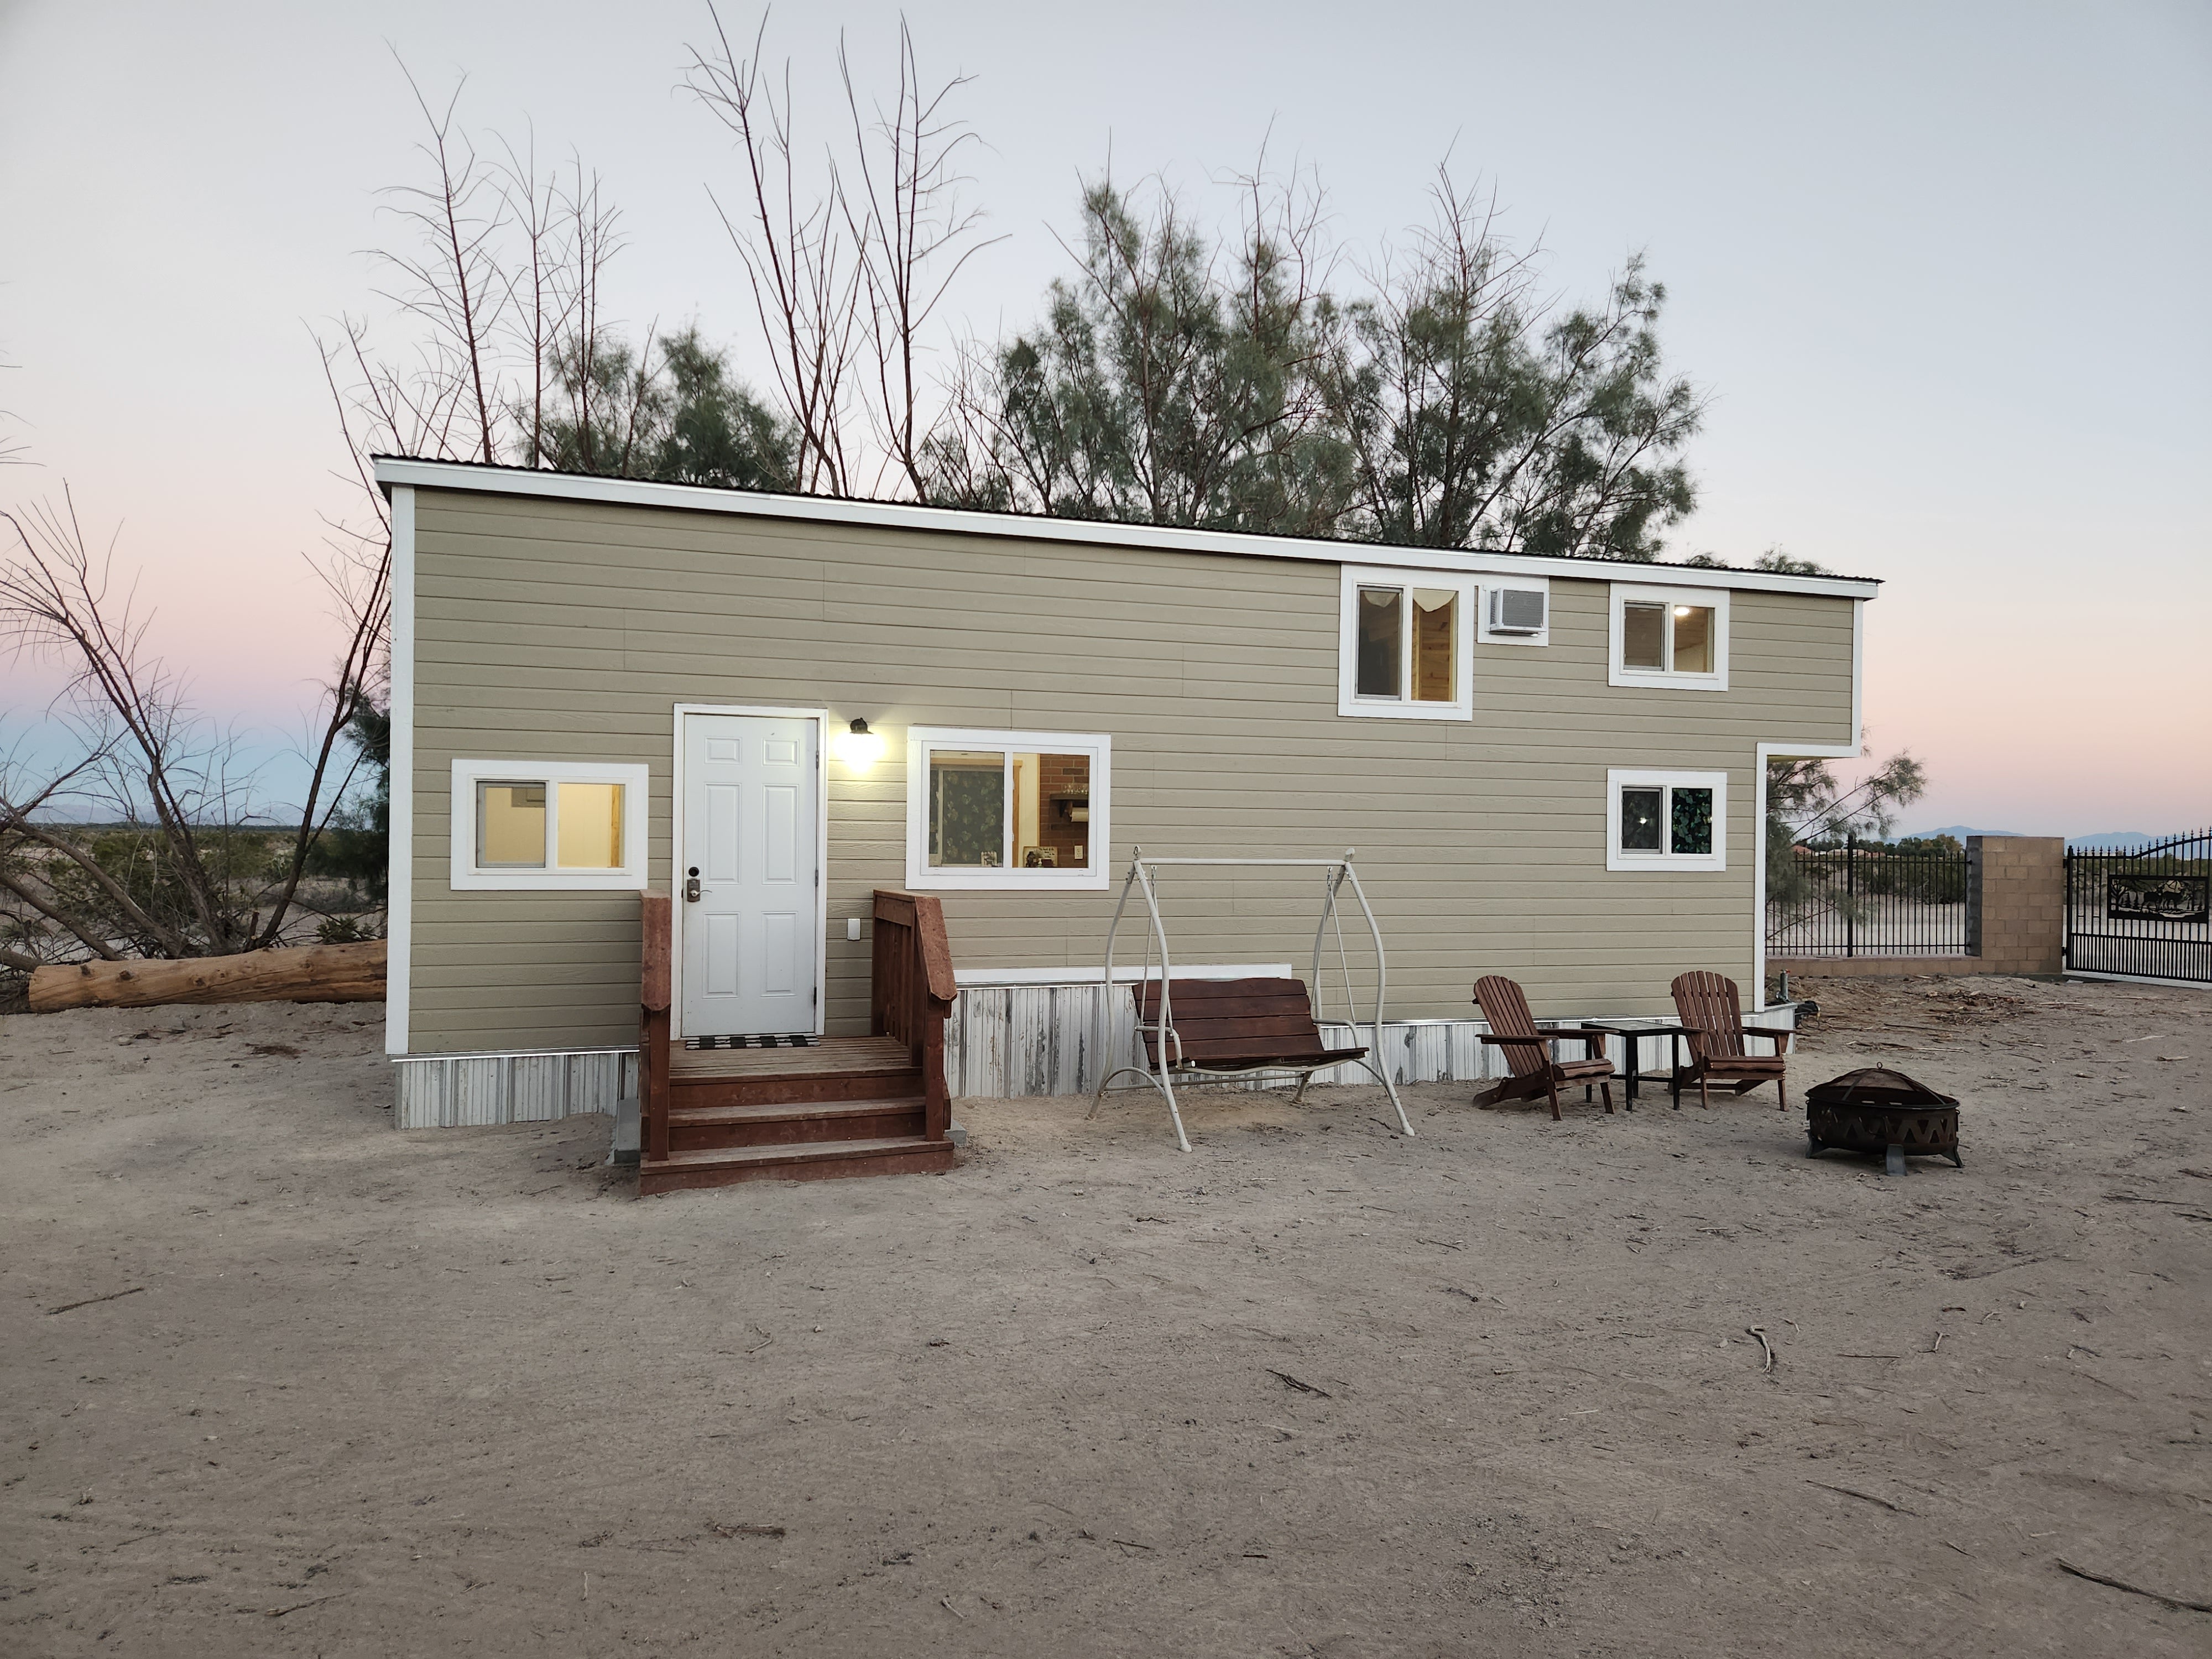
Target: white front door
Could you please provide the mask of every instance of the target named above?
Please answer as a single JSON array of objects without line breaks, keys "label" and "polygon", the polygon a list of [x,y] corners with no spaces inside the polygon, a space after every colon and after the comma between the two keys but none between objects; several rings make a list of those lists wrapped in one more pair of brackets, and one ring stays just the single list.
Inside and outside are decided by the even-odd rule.
[{"label": "white front door", "polygon": [[806,1034],[819,1031],[819,728],[807,717],[684,714],[683,722],[684,787],[675,884],[682,921],[682,1032],[685,1036]]}]

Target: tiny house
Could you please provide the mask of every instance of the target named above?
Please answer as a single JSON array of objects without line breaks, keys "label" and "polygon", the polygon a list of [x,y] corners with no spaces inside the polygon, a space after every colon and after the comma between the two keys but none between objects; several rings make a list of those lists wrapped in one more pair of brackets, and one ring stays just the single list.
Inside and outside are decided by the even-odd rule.
[{"label": "tiny house", "polygon": [[[672,1042],[694,1045],[870,1036],[878,893],[935,900],[957,989],[945,1041],[954,1095],[1089,1090],[1104,936],[1129,854],[1301,857],[1352,848],[1389,948],[1389,1012],[1408,1078],[1476,1075],[1469,987],[1484,972],[1516,977],[1545,1017],[1666,1015],[1673,975],[1706,968],[1760,988],[1765,760],[1859,753],[1863,579],[1329,542],[769,495],[402,458],[376,463],[393,518],[392,945],[387,1028],[404,1124],[491,1121],[605,1109],[635,1084],[642,890],[671,896],[667,1014]],[[1184,894],[1177,961],[1211,973],[1299,963],[1311,945],[1312,895],[1245,872]]]}]

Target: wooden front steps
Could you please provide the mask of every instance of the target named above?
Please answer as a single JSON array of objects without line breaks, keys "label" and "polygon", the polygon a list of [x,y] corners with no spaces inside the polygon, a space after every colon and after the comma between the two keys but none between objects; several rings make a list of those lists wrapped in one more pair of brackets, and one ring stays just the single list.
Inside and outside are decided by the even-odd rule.
[{"label": "wooden front steps", "polygon": [[641,1101],[644,1145],[640,1166],[640,1195],[761,1180],[810,1180],[879,1174],[939,1172],[956,1166],[943,1062],[942,1028],[954,988],[937,902],[891,892],[877,894],[873,1021],[879,1036],[821,1038],[811,1047],[690,1050],[671,1042],[667,975],[671,901],[664,895],[644,896]]},{"label": "wooden front steps", "polygon": [[640,1166],[641,1196],[682,1189],[764,1180],[795,1181],[900,1173],[938,1173],[955,1167],[957,1152],[950,1141],[931,1141],[919,1135],[783,1143],[673,1152],[666,1160],[644,1160]]}]

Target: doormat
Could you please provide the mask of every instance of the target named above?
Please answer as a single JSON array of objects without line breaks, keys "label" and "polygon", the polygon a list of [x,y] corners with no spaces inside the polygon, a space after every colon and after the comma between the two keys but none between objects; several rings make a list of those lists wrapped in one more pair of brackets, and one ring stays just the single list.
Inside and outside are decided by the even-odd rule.
[{"label": "doormat", "polygon": [[811,1034],[795,1035],[749,1035],[689,1037],[684,1040],[684,1047],[689,1050],[795,1048],[818,1047],[819,1038]]}]

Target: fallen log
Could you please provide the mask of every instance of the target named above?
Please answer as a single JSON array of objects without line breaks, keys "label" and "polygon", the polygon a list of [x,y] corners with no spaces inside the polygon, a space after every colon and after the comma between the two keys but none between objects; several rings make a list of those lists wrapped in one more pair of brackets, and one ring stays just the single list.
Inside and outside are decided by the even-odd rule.
[{"label": "fallen log", "polygon": [[140,959],[45,966],[33,970],[28,988],[29,1006],[34,1013],[89,1006],[132,1007],[167,1004],[263,1001],[340,1002],[382,1000],[386,994],[386,942],[376,941],[274,949],[228,956],[167,960]]}]

